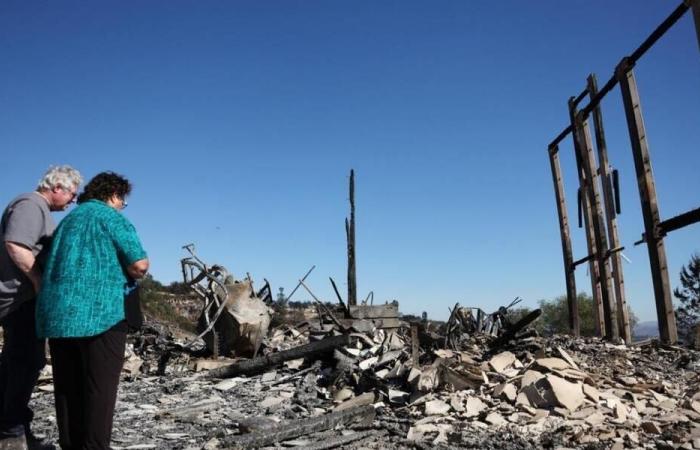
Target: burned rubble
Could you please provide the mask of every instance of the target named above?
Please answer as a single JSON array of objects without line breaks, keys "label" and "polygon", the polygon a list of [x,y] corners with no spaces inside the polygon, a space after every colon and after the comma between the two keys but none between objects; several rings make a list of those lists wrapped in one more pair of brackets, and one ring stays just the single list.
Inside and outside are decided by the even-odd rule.
[{"label": "burned rubble", "polygon": [[[594,338],[540,337],[523,330],[507,342],[482,330],[461,331],[460,339],[448,339],[449,325],[437,330],[423,323],[403,323],[395,316],[397,327],[378,328],[372,318],[358,319],[368,331],[360,332],[351,327],[342,330],[327,310],[314,322],[273,328],[263,340],[257,358],[211,358],[205,345],[189,346],[192,337],[152,321],[139,333],[131,337],[116,409],[113,439],[114,449],[194,449],[278,447],[329,448],[598,448],[700,448],[700,353],[651,340],[627,346]],[[49,365],[31,402],[36,411],[35,432],[55,441],[56,431]],[[387,316],[386,305],[364,306],[365,317],[377,310]]]},{"label": "burned rubble", "polygon": [[[196,336],[150,319],[140,332],[130,337],[115,414],[113,444],[118,449],[193,449],[295,447],[316,449],[341,448],[479,448],[518,449],[541,448],[700,448],[700,354],[696,351],[651,340],[630,345],[603,339],[565,336],[542,337],[527,327],[539,318],[539,309],[514,318],[511,309],[520,299],[489,314],[475,307],[453,306],[448,321],[440,327],[429,321],[403,322],[398,302],[374,305],[345,303],[335,288],[338,304],[320,302],[303,278],[298,282],[315,301],[316,314],[299,323],[270,327],[269,295],[263,290],[255,291],[251,277],[238,281],[221,266],[208,266],[189,249],[191,256],[183,259],[183,277],[202,302]],[[56,441],[50,366],[46,368],[34,397],[35,433]]]}]

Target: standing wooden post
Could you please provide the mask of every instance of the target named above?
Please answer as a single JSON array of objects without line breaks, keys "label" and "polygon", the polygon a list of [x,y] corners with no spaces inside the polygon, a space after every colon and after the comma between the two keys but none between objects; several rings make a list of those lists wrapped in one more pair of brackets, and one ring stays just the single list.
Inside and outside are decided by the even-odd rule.
[{"label": "standing wooden post", "polygon": [[566,207],[565,195],[559,160],[558,149],[558,145],[548,149],[557,206],[566,280],[567,300],[569,316],[569,324],[570,330],[573,336],[580,336],[580,327],[575,280],[575,268],[573,264],[573,258],[568,215]]},{"label": "standing wooden post", "polygon": [[576,114],[576,125],[573,132],[574,139],[579,140],[579,149],[581,153],[581,159],[586,181],[585,188],[589,197],[593,231],[595,236],[596,244],[595,257],[598,261],[598,265],[604,314],[605,330],[604,337],[615,340],[619,337],[619,330],[617,321],[616,306],[613,296],[612,278],[608,262],[609,249],[607,243],[606,231],[598,184],[598,177],[588,121],[581,112]]},{"label": "standing wooden post", "polygon": [[661,342],[672,344],[677,342],[677,331],[671,294],[665,249],[663,238],[659,232],[660,215],[657,200],[648,144],[635,77],[632,69],[633,65],[628,58],[624,58],[616,69],[616,76],[620,84],[634,159],[645,229],[645,237],[649,255]]},{"label": "standing wooden post", "polygon": [[349,186],[350,216],[349,222],[346,217],[345,223],[347,240],[348,266],[347,278],[348,288],[348,305],[353,306],[357,304],[356,277],[355,252],[355,215],[354,192],[354,170],[351,169],[350,175]]},{"label": "standing wooden post", "polygon": [[[611,249],[617,249],[621,247],[615,213],[614,197],[610,177],[610,169],[607,152],[607,148],[600,105],[599,103],[592,111],[595,137],[599,158],[599,174],[602,181],[603,198],[607,223],[608,237]],[[610,254],[612,270],[614,292],[617,303],[618,322],[621,336],[627,344],[631,343],[632,337],[626,300],[621,256],[620,252],[616,251]],[[596,76],[592,73],[588,78],[588,89],[591,99],[598,93]]]},{"label": "standing wooden post", "polygon": [[697,37],[698,41],[698,45],[700,46],[700,0],[687,0],[691,6],[694,19]]},{"label": "standing wooden post", "polygon": [[[569,99],[569,112],[572,129],[572,137],[581,193],[581,205],[583,209],[586,237],[588,255],[595,255],[597,244],[592,218],[592,210],[588,195],[585,189],[586,181],[586,176],[584,170],[583,172],[580,144],[576,136],[575,116],[576,110],[574,99],[573,97]],[[592,257],[589,260],[589,268],[594,305],[596,332],[598,336],[605,336],[605,331],[604,314],[602,296],[602,289],[599,268],[598,258]]]}]

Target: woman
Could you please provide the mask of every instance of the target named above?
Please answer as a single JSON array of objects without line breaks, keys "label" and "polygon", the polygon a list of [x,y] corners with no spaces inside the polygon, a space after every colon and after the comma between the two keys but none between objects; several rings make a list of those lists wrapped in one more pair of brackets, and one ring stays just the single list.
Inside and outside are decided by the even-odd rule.
[{"label": "woman", "polygon": [[124,308],[125,289],[129,278],[138,279],[146,274],[149,264],[133,225],[119,212],[127,206],[126,197],[131,193],[131,183],[120,175],[110,172],[104,172],[95,176],[85,187],[78,199],[79,206],[63,219],[55,232],[51,249],[42,279],[42,289],[37,302],[37,334],[48,338],[52,360],[59,440],[62,449],[109,449],[118,382],[123,363],[127,329]]}]

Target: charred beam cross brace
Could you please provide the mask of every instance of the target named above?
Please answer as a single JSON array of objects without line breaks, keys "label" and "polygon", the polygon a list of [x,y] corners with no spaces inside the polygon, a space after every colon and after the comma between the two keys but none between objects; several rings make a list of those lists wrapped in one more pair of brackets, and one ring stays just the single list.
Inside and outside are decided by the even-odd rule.
[{"label": "charred beam cross brace", "polygon": [[577,296],[575,280],[575,267],[573,263],[573,256],[568,215],[566,205],[564,188],[558,152],[558,146],[554,146],[549,149],[549,155],[557,206],[566,280],[567,298],[569,317],[569,325],[570,331],[573,336],[580,336],[580,324],[578,311]]},{"label": "charred beam cross brace", "polygon": [[[609,241],[611,250],[621,248],[615,212],[614,197],[607,151],[601,108],[598,103],[592,112],[596,143],[599,161],[599,173],[602,185],[606,221]],[[628,345],[632,342],[632,336],[625,293],[621,254],[618,250],[609,255],[611,261],[614,292],[616,301],[617,313],[620,335]],[[596,76],[592,73],[588,78],[587,83],[589,95],[593,98],[598,92]]]},{"label": "charred beam cross brace", "polygon": [[647,139],[636,82],[633,72],[633,63],[625,57],[615,70],[621,90],[633,155],[644,222],[646,242],[648,250],[655,298],[660,337],[662,342],[671,344],[677,342],[677,331],[672,300],[664,242],[660,232],[660,216]]},{"label": "charred beam cross brace", "polygon": [[599,336],[603,336],[605,332],[604,314],[599,263],[596,257],[589,257],[596,254],[597,240],[592,215],[591,201],[585,188],[587,182],[586,174],[583,168],[583,152],[580,148],[580,143],[576,136],[575,128],[576,114],[576,102],[574,98],[569,98],[569,113],[573,135],[573,143],[579,181],[580,191],[580,205],[583,209],[583,214],[585,225],[587,248],[589,259],[589,270],[591,282],[592,296],[594,301],[595,325],[596,331]]}]

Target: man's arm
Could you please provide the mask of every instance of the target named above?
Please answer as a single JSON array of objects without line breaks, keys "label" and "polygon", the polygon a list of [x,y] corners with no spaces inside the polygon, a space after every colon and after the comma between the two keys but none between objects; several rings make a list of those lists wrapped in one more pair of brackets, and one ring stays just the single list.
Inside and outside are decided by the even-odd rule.
[{"label": "man's arm", "polygon": [[16,266],[29,278],[33,285],[36,293],[38,293],[41,285],[41,276],[35,266],[35,258],[31,250],[23,245],[13,242],[6,241],[5,244],[6,249],[10,257]]},{"label": "man's arm", "polygon": [[127,268],[127,272],[132,278],[137,279],[143,278],[146,274],[149,267],[149,263],[148,259],[144,258],[145,259],[138,260],[129,266]]}]

